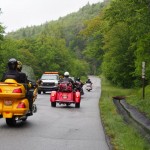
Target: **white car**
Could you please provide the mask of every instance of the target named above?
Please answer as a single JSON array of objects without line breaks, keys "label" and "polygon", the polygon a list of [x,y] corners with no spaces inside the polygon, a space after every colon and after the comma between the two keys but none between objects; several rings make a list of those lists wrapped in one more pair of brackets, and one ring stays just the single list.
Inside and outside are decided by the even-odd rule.
[{"label": "white car", "polygon": [[59,76],[58,72],[46,72],[41,76],[40,83],[40,84],[38,88],[38,94],[41,94],[42,91],[44,93],[50,91],[48,92],[55,91],[59,88],[58,87]]}]

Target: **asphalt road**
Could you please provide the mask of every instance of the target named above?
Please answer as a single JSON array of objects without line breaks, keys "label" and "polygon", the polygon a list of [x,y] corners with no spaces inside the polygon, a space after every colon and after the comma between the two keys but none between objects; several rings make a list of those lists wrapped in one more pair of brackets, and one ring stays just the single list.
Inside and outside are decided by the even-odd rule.
[{"label": "asphalt road", "polygon": [[8,127],[6,124],[4,119],[0,119],[0,150],[59,150],[107,150],[109,149],[107,145],[103,129],[101,122],[98,104],[100,95],[100,79],[95,77],[90,77],[93,83],[93,89],[90,93],[84,90],[85,94],[82,97],[80,108],[75,108],[73,103],[68,108],[64,105],[59,105],[57,104],[56,108],[51,107],[50,100],[49,102],[50,97],[49,93],[38,95],[36,102],[38,110],[37,113],[27,119],[27,121],[23,124],[19,124],[15,127]]}]

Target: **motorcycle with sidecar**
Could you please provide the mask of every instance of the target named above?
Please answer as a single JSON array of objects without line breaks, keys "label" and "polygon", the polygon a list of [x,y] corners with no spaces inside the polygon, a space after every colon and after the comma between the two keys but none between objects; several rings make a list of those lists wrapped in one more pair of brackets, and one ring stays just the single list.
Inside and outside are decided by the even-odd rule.
[{"label": "motorcycle with sidecar", "polygon": [[79,90],[75,90],[72,88],[72,84],[68,82],[61,82],[60,84],[59,82],[58,89],[57,91],[52,91],[50,97],[51,106],[54,107],[56,107],[56,103],[61,104],[59,105],[64,104],[68,106],[71,104],[75,104],[76,109],[77,108],[80,108],[80,103],[81,99],[80,92]]}]

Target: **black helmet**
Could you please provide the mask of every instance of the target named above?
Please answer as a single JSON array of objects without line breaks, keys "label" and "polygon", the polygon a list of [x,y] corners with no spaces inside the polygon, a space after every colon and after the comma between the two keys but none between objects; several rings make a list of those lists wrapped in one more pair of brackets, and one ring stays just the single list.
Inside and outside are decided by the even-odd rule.
[{"label": "black helmet", "polygon": [[8,68],[11,70],[16,70],[17,68],[17,60],[15,58],[11,58],[10,60],[9,58],[8,64]]},{"label": "black helmet", "polygon": [[80,78],[78,76],[77,81],[80,81]]},{"label": "black helmet", "polygon": [[22,69],[22,62],[21,61],[17,61],[17,69],[20,73]]}]

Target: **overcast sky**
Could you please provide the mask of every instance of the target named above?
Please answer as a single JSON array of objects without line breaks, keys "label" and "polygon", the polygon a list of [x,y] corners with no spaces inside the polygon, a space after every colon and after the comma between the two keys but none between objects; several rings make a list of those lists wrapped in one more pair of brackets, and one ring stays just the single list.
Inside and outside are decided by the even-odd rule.
[{"label": "overcast sky", "polygon": [[85,6],[88,2],[91,4],[99,2],[101,2],[104,0],[0,0],[0,6],[2,13],[1,15],[0,13],[0,23],[2,23],[2,25],[6,27],[5,32],[15,31],[16,30],[22,27],[24,27],[34,25],[40,25],[46,22],[47,21],[56,20],[60,17],[62,17],[73,12],[77,12],[81,7]]}]

